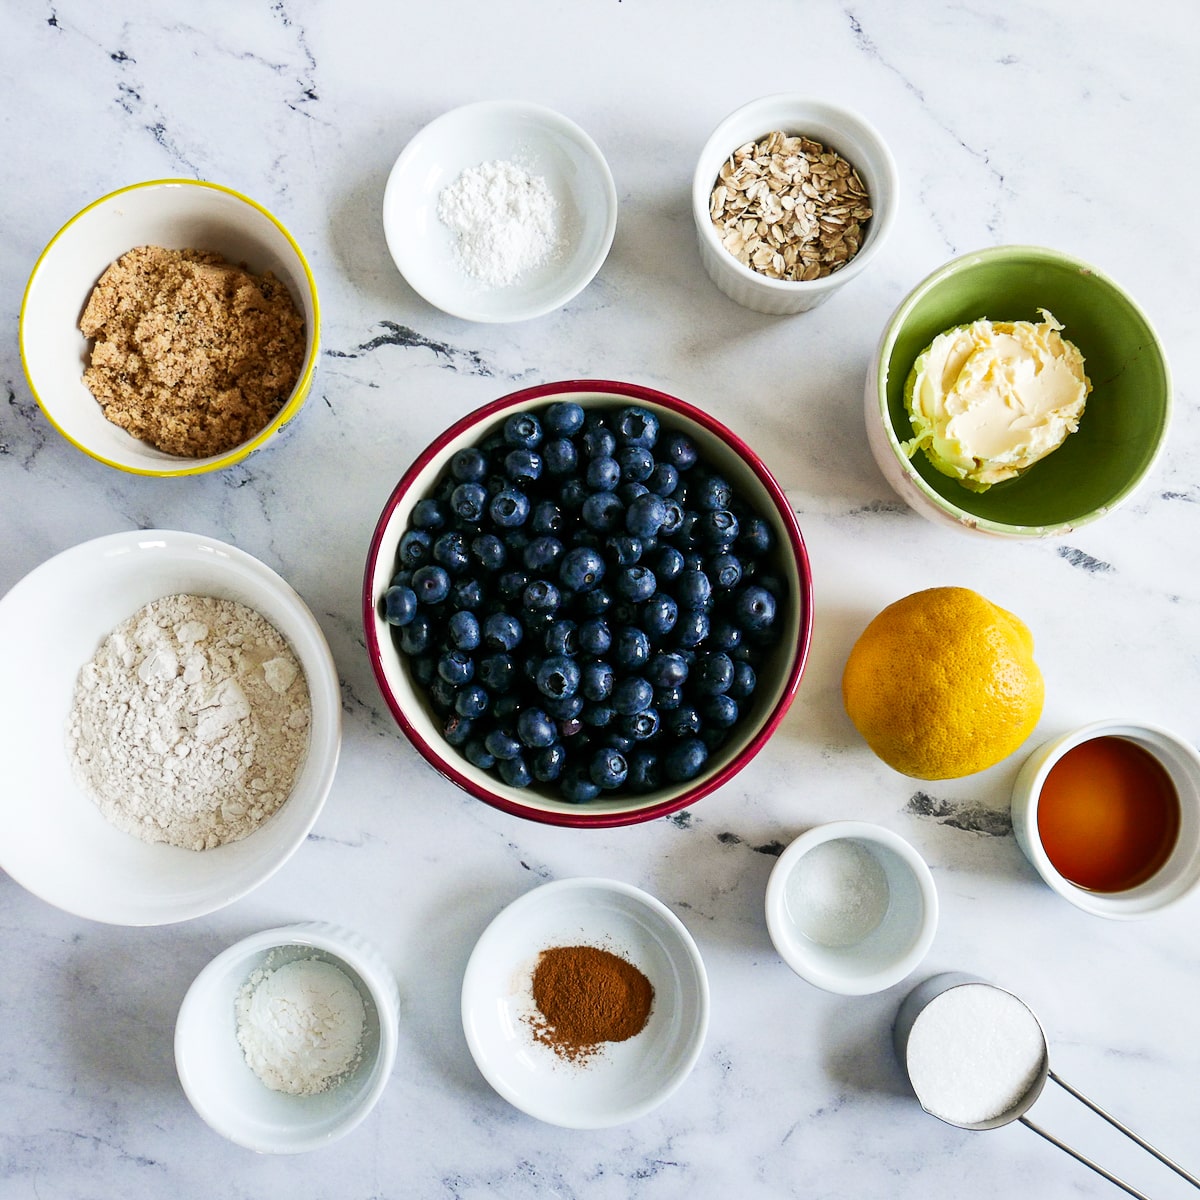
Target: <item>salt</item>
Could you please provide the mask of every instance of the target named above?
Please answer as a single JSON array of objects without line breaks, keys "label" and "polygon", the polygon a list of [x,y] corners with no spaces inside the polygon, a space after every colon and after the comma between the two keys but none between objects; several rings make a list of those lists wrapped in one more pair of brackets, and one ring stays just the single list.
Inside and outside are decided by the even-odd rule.
[{"label": "salt", "polygon": [[801,857],[788,878],[785,896],[788,911],[793,921],[806,937],[827,947],[845,947],[859,943],[879,926],[888,910],[890,893],[886,872],[874,854],[860,843],[850,839],[835,839],[818,844]]},{"label": "salt", "polygon": [[923,1009],[912,1026],[907,1045],[907,1067],[912,1086],[922,1105],[931,1113],[957,1126],[972,1126],[992,1121],[1012,1111],[1034,1086],[1045,1067],[1046,1049],[1044,1034],[1032,1012],[1015,996],[991,985],[970,983],[952,987],[941,993]]}]

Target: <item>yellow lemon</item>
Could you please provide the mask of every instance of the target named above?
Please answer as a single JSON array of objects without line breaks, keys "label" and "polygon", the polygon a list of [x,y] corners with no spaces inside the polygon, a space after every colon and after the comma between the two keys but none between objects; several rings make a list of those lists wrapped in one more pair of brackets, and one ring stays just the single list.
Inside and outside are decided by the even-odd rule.
[{"label": "yellow lemon", "polygon": [[986,769],[1014,752],[1033,730],[1043,709],[1044,691],[1042,675],[1033,657],[1033,635],[1019,619],[967,587],[937,587],[912,594],[883,609],[867,626],[852,649],[843,673],[842,688],[845,710],[872,750],[886,763],[902,774],[928,780],[958,778]]}]

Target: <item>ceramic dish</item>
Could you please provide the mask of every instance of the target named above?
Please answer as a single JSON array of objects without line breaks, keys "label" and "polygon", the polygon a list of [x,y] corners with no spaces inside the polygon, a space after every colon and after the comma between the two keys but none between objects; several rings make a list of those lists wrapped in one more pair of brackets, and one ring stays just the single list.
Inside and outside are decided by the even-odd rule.
[{"label": "ceramic dish", "polygon": [[[687,929],[661,901],[630,885],[605,879],[579,878],[548,883],[515,900],[494,919],[477,943],[466,968],[462,992],[462,1019],[470,1051],[484,1077],[505,1100],[524,1112],[548,1123],[574,1129],[602,1128],[634,1121],[664,1102],[685,1080],[700,1053],[708,1022],[708,983],[699,952]],[[624,957],[648,978],[654,989],[653,1007],[644,1030],[622,1043],[606,1043],[600,1053],[583,1064],[566,1061],[533,1038],[528,1019],[536,1014],[530,983],[539,954],[548,947],[592,945]]]},{"label": "ceramic dish", "polygon": [[[769,879],[764,902],[768,931],[779,954],[793,971],[809,982],[828,991],[848,995],[864,995],[884,990],[908,976],[927,954],[936,933],[939,907],[935,886],[927,864],[906,840],[882,826],[856,821],[839,821],[817,826],[794,840],[778,859]],[[808,889],[795,887],[807,855],[834,844],[854,850],[872,870],[881,874],[879,913],[864,914],[863,909],[874,900],[859,883],[838,879],[824,867]],[[813,931],[851,926],[860,918],[873,925],[859,937],[855,931],[831,938]],[[835,903],[844,907],[842,914],[830,911]]]},{"label": "ceramic dish", "polygon": [[[383,510],[372,539],[364,578],[363,615],[368,650],[379,686],[390,711],[421,754],[439,772],[480,799],[514,815],[549,823],[582,827],[601,827],[647,821],[691,804],[732,778],[763,746],[785,714],[797,691],[813,631],[811,577],[805,546],[789,503],[760,458],[737,436],[704,412],[671,396],[634,385],[605,381],[575,381],[529,388],[488,404],[454,424],[417,458],[396,487]],[[770,662],[762,666],[754,698],[727,743],[711,756],[702,773],[690,781],[642,794],[617,794],[584,804],[572,804],[543,789],[509,787],[492,773],[475,767],[443,738],[442,725],[416,685],[384,619],[381,600],[396,570],[396,550],[416,502],[430,491],[457,450],[476,444],[513,412],[568,399],[588,409],[640,404],[659,414],[664,427],[682,429],[693,437],[703,454],[773,527],[776,546],[772,565],[788,587],[782,610],[780,635]]]},{"label": "ceramic dish", "polygon": [[[185,995],[175,1026],[175,1061],[181,1084],[195,1110],[212,1129],[235,1143],[261,1153],[296,1153],[323,1148],[351,1131],[367,1117],[389,1081],[397,1054],[399,1002],[396,980],[380,953],[357,933],[332,924],[313,922],[259,932],[226,949],[202,970]],[[359,1062],[344,1079],[316,1095],[295,1095],[270,1089],[249,1066],[236,1034],[236,1002],[255,970],[273,970],[300,958],[330,962],[342,971],[358,991],[363,1002],[364,1025]]]},{"label": "ceramic dish", "polygon": [[[611,247],[616,227],[617,201],[613,179],[602,154],[589,135],[565,117],[540,105],[514,101],[485,101],[453,109],[427,125],[410,141],[393,165],[384,195],[383,227],[393,260],[411,287],[431,304],[454,316],[477,322],[515,322],[537,317],[557,309],[577,295],[597,274]],[[466,171],[491,162],[514,163],[531,176],[543,178],[553,199],[565,246],[548,261],[505,286],[488,286],[469,275],[458,258],[454,234],[438,217],[439,196]]]},{"label": "ceramic dish", "polygon": [[[0,841],[0,866],[28,891],[75,915],[120,925],[159,925],[200,916],[232,903],[271,876],[305,840],[324,804],[338,761],[341,727],[341,697],[336,668],[321,629],[299,596],[272,570],[236,547],[195,534],[160,529],[111,534],[67,549],[31,572],[0,600],[0,660],[5,663],[0,690],[0,729],[5,730],[4,787],[0,789],[0,817],[6,833]],[[259,611],[287,640],[306,674],[312,708],[308,752],[287,802],[245,839],[200,852],[145,842],[114,827],[72,777],[66,742],[68,717],[79,672],[114,628],[151,600],[182,592],[232,599]]]},{"label": "ceramic dish", "polygon": [[[1128,499],[1151,470],[1164,443],[1171,412],[1171,385],[1164,351],[1147,317],[1118,285],[1091,266],[1053,250],[1027,246],[1001,246],[958,257],[934,271],[901,302],[883,331],[866,384],[865,415],[869,444],[878,466],[897,494],[917,512],[937,524],[985,536],[1028,539],[1062,535],[1103,517]],[[976,494],[934,468],[921,450],[909,458],[900,445],[914,435],[903,397],[907,378],[918,355],[939,333],[984,317],[994,321],[1039,320],[1038,308],[1047,308],[1064,327],[1063,335],[1080,349],[1093,388],[1077,430],[1057,449],[1021,475]]]},{"label": "ceramic dish", "polygon": [[[167,179],[135,184],[104,196],[77,214],[54,236],[35,265],[23,299],[20,320],[20,348],[28,384],[47,418],[69,442],[95,459],[130,473],[154,476],[176,476],[203,473],[233,465],[269,442],[297,415],[309,393],[319,354],[320,312],[315,281],[298,243],[274,216],[251,198],[218,184],[186,179]],[[77,324],[94,285],[109,265],[132,248],[145,245],[214,251],[260,275],[268,270],[284,283],[305,320],[306,346],[300,376],[285,404],[265,427],[249,439],[225,453],[194,459],[166,454],[108,421],[82,378],[91,352]]]}]

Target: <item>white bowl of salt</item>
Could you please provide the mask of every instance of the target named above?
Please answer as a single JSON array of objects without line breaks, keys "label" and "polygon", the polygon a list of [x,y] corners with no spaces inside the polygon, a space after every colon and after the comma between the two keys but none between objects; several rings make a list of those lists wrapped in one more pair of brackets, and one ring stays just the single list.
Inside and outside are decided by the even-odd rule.
[{"label": "white bowl of salt", "polygon": [[765,901],[766,920],[773,944],[790,968],[809,982],[828,991],[846,995],[865,995],[881,991],[903,980],[924,958],[935,935],[938,917],[937,893],[927,864],[903,838],[885,828],[865,822],[843,821],[816,826],[793,841],[778,859],[769,879]]}]

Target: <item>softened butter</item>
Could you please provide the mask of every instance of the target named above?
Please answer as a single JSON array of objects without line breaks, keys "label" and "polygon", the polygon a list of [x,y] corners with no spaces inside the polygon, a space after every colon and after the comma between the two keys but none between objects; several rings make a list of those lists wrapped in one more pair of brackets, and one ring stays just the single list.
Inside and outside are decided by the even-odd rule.
[{"label": "softened butter", "polygon": [[920,448],[936,469],[974,491],[984,491],[996,483],[1013,478],[1057,449],[1078,426],[1092,385],[1085,374],[1083,356],[1075,345],[1060,335],[1063,327],[1045,308],[1040,310],[1042,321],[991,322],[985,318],[941,333],[917,359],[906,383],[905,400],[915,436],[902,447],[909,458]]}]

